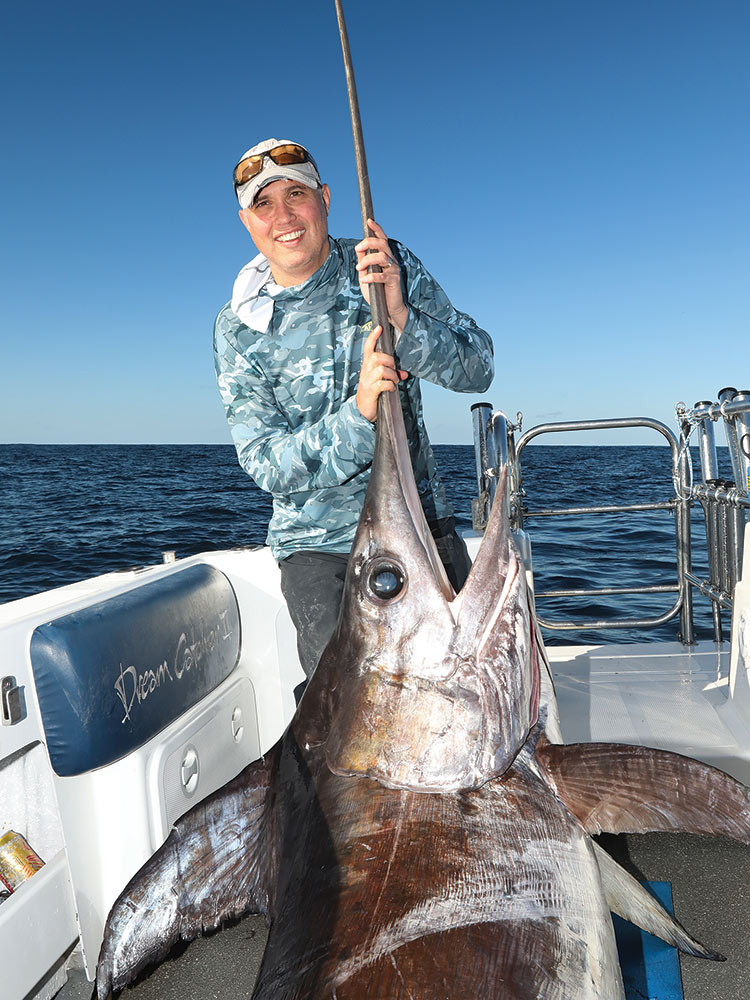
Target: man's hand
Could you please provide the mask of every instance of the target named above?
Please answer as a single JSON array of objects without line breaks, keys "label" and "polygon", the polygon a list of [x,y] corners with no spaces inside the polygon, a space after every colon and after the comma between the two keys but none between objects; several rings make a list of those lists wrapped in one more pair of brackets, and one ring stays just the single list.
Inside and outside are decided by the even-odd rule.
[{"label": "man's hand", "polygon": [[[358,258],[357,268],[361,290],[368,304],[370,303],[369,284],[380,283],[384,285],[389,319],[393,327],[398,331],[402,331],[408,317],[408,308],[404,302],[402,293],[400,267],[391,254],[386,235],[381,227],[374,220],[368,219],[368,225],[375,235],[362,240],[355,248]],[[378,273],[368,273],[368,268],[374,264],[380,265],[382,271]]]},{"label": "man's hand", "polygon": [[386,353],[376,351],[376,344],[383,328],[378,324],[369,334],[364,344],[362,364],[356,396],[356,403],[363,416],[371,422],[376,422],[378,398],[383,391],[395,391],[398,382],[409,377],[407,372],[396,369],[393,357]]}]

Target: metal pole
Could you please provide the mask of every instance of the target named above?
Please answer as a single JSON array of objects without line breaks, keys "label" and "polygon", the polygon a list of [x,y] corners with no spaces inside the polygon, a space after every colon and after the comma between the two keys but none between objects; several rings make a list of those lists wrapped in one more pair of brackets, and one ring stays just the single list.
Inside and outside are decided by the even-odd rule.
[{"label": "metal pole", "polygon": [[515,442],[515,428],[520,429],[521,423],[519,414],[518,425],[508,425],[508,434],[507,443],[510,491],[509,489],[511,524],[514,529],[523,529],[523,512],[522,491],[520,470],[517,460]]},{"label": "metal pole", "polygon": [[718,516],[718,535],[719,545],[718,550],[719,586],[723,593],[731,596],[732,591],[730,566],[731,558],[729,508],[726,497],[734,484],[728,480],[718,480],[718,487],[723,489],[723,495],[717,498]]},{"label": "metal pole", "polygon": [[[735,417],[735,429],[740,469],[740,477],[736,485],[741,494],[747,497],[750,493],[750,414],[744,412]],[[741,402],[746,403],[750,402],[750,390],[741,390],[735,393],[732,402]]]},{"label": "metal pole", "polygon": [[489,517],[490,507],[490,478],[488,473],[490,464],[488,453],[488,443],[492,411],[491,403],[481,402],[471,406],[475,454],[478,497],[472,501],[472,527],[478,533],[484,531]]},{"label": "metal pole", "polygon": [[[363,229],[365,237],[374,235],[368,224],[368,220],[374,218],[372,200],[356,86],[350,48],[341,0],[334,0],[336,9],[345,68],[359,189]],[[379,349],[388,354],[394,355],[393,333],[388,317],[385,290],[382,284],[377,283],[370,286],[370,306],[374,325],[380,325],[383,331],[379,341]],[[371,265],[370,273],[382,271],[378,265]]]},{"label": "metal pole", "polygon": [[[709,584],[717,590],[721,590],[721,578],[719,550],[718,502],[715,497],[708,496],[700,499],[704,512],[705,519],[709,570]],[[723,636],[720,607],[718,603],[711,601],[715,642],[719,643],[723,642]],[[716,484],[717,479],[710,479],[707,484]]]},{"label": "metal pole", "polygon": [[[746,410],[735,416],[735,428],[740,476],[736,484],[737,490],[741,497],[750,497],[750,413]],[[743,566],[744,538],[746,527],[746,516],[744,507],[734,502],[730,513],[732,528],[734,583],[741,579]],[[732,403],[750,404],[750,390],[741,390],[734,395]]]},{"label": "metal pole", "polygon": [[[735,418],[732,414],[722,410],[722,414],[725,422],[725,430],[732,466],[734,482],[737,488],[741,488],[740,482],[741,476],[741,465],[737,437],[735,430]],[[737,391],[734,387],[727,387],[719,391],[718,398],[720,404],[731,403]]]},{"label": "metal pole", "polygon": [[[699,422],[700,446],[700,455],[703,483],[719,478],[718,464],[713,423],[709,418],[705,417]],[[695,407],[710,406],[710,402],[706,401],[696,402]]]},{"label": "metal pole", "polygon": [[[684,645],[693,645],[695,641],[693,614],[692,589],[687,577],[692,572],[690,494],[691,471],[689,446],[686,446],[682,452],[675,470],[680,482],[680,497],[675,516],[677,539],[678,570],[682,601],[680,616],[680,639]],[[681,427],[686,441],[690,426],[686,423]]]},{"label": "metal pole", "polygon": [[487,478],[487,471],[489,467],[488,444],[488,434],[492,411],[492,405],[486,402],[474,403],[471,408],[475,454],[478,495],[481,495],[488,487]]},{"label": "metal pole", "polygon": [[493,414],[490,429],[493,466],[495,470],[495,481],[499,481],[500,477],[508,462],[508,434],[507,419],[504,413],[499,410]]}]

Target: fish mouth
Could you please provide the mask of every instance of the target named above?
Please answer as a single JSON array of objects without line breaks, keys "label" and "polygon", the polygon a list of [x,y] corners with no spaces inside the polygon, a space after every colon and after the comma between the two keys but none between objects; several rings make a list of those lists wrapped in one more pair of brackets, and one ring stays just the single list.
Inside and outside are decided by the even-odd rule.
[{"label": "fish mouth", "polygon": [[414,673],[407,670],[396,673],[390,664],[384,664],[375,658],[366,666],[366,670],[378,675],[379,683],[415,693],[435,693],[445,697],[456,697],[466,693],[460,680],[456,683],[457,677],[473,669],[474,661],[467,661],[458,656],[449,653],[440,662],[432,674]]}]

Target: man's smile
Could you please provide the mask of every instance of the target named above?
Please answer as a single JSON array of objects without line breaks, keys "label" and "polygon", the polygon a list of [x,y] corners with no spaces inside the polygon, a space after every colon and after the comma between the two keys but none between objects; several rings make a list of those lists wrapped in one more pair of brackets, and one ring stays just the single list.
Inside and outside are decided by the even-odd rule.
[{"label": "man's smile", "polygon": [[312,188],[283,177],[264,186],[252,206],[241,210],[240,216],[259,252],[269,260],[274,279],[280,286],[289,287],[302,283],[321,267],[329,254],[328,221],[327,217],[330,195],[328,187]]},{"label": "man's smile", "polygon": [[276,237],[276,242],[288,243],[293,242],[301,238],[305,234],[305,229],[303,228],[282,234]]}]

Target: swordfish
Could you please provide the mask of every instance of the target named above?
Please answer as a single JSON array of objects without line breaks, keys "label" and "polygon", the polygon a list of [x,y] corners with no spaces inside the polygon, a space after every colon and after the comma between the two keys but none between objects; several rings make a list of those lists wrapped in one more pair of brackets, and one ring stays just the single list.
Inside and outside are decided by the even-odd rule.
[{"label": "swordfish", "polygon": [[412,475],[397,392],[381,397],[371,481],[352,549],[338,626],[284,736],[268,753],[180,819],[164,844],[125,888],[109,915],[96,976],[99,1000],[166,956],[173,945],[245,913],[263,913],[271,930],[252,1000],[444,1000],[461,997],[512,1000],[623,1000],[624,993],[612,925],[611,910],[691,954],[716,959],[721,957],[696,941],[591,838],[601,832],[681,831],[726,836],[750,843],[750,792],[741,783],[704,764],[666,751],[614,744],[562,745],[549,672],[524,571],[509,528],[505,482],[500,482],[489,523],[469,577],[458,595],[452,591],[426,526]]}]

